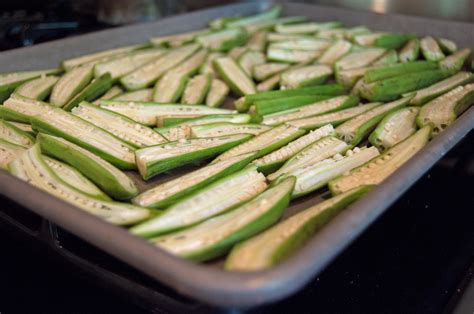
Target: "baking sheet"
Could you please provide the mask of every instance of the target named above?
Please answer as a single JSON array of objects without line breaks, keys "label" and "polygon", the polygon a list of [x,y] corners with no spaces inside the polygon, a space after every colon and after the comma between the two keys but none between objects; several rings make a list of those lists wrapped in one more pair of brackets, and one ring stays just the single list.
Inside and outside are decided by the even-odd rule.
[{"label": "baking sheet", "polygon": [[[87,241],[185,295],[214,305],[245,307],[258,305],[280,299],[296,291],[320,272],[326,265],[394,202],[408,188],[455,144],[473,128],[474,118],[474,108],[471,108],[447,130],[435,139],[391,177],[337,217],[292,257],[280,265],[270,270],[251,273],[231,273],[220,270],[220,260],[202,265],[192,263],[170,255],[129,234],[126,230],[106,223],[9,175],[3,171],[0,172],[0,193],[50,220]],[[262,10],[266,6],[258,3],[247,3],[217,8],[174,17],[153,23],[131,26],[70,38],[6,52],[0,54],[0,71],[38,69],[57,66],[61,60],[75,56],[114,47],[146,41],[149,37],[181,32],[204,27],[210,19],[225,15],[248,15]],[[416,33],[420,35],[428,34],[453,39],[462,47],[474,43],[474,26],[470,24],[394,15],[387,15],[302,4],[286,4],[283,15],[303,15],[313,20],[322,21],[339,19],[349,26],[363,24],[373,29]],[[324,191],[298,200],[286,210],[284,218],[317,202],[325,195]],[[159,176],[145,185],[139,180],[140,190],[169,178],[169,176]],[[182,168],[169,175],[174,176],[192,168]]]}]

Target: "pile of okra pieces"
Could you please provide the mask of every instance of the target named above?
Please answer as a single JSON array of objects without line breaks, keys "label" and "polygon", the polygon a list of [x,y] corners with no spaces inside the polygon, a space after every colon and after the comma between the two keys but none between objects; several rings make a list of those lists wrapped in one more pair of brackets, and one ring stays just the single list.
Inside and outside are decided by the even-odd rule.
[{"label": "pile of okra pieces", "polygon": [[[207,28],[191,32],[154,38],[145,44],[123,47],[64,60],[57,69],[3,73],[0,79],[0,166],[16,177],[113,224],[122,225],[132,233],[177,256],[201,262],[227,255],[224,268],[235,271],[254,271],[274,266],[293,252],[333,217],[389,176],[453,122],[474,102],[474,77],[471,50],[458,48],[452,40],[391,32],[377,32],[364,26],[346,27],[340,21],[313,22],[301,17],[280,17],[280,7],[249,17],[224,17],[210,21]],[[324,200],[285,219],[281,219],[284,209],[304,196],[311,197],[326,192]],[[146,181],[158,177],[168,177],[139,190],[134,172]],[[182,175],[169,176],[179,169]]]}]

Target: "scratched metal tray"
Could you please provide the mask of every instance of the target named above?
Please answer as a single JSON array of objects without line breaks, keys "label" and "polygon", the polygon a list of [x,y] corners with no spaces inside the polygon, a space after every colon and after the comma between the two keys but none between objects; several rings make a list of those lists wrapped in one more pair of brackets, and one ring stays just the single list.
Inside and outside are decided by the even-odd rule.
[{"label": "scratched metal tray", "polygon": [[[111,225],[35,188],[4,171],[0,171],[0,192],[2,196],[17,204],[54,223],[42,222],[27,228],[15,222],[15,211],[0,209],[0,217],[24,229],[38,229],[29,234],[35,236],[47,229],[54,234],[59,229],[66,244],[78,249],[81,245],[69,240],[69,234],[79,237],[100,250],[114,257],[144,274],[153,281],[169,290],[206,303],[223,307],[252,307],[278,300],[290,295],[300,289],[321,271],[435,163],[474,127],[474,107],[466,112],[451,126],[384,182],[340,214],[293,256],[273,269],[251,273],[232,273],[221,270],[222,260],[204,264],[195,264],[173,256],[128,233],[125,229]],[[220,7],[164,19],[158,22],[118,28],[0,53],[0,72],[55,67],[64,59],[113,47],[144,42],[150,37],[187,31],[204,27],[207,21],[220,16],[254,14],[268,7],[261,3],[247,3]],[[348,26],[364,24],[375,30],[413,32],[419,35],[432,35],[454,39],[462,48],[474,44],[474,25],[470,24],[396,15],[387,15],[305,4],[284,4],[283,15],[302,15],[316,21],[341,20]],[[284,218],[319,201],[326,192],[316,193],[296,202],[286,210]],[[63,256],[84,268],[97,266],[98,261],[80,259],[66,251]],[[120,270],[110,270],[110,275],[100,274],[107,280],[113,282]],[[156,184],[156,180],[146,183],[140,182],[140,189]],[[165,180],[170,177],[163,176],[157,180]],[[128,279],[132,283],[134,279],[130,274]]]}]

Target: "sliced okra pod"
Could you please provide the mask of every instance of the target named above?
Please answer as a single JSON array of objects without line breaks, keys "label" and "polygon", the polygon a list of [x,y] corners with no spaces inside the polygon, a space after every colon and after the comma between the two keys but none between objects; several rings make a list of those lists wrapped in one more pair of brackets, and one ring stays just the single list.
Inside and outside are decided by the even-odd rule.
[{"label": "sliced okra pod", "polygon": [[267,31],[263,30],[256,32],[250,36],[249,40],[247,42],[246,47],[250,49],[250,50],[259,51],[264,51],[266,46],[267,38]]},{"label": "sliced okra pod", "polygon": [[270,99],[259,100],[255,101],[253,106],[250,109],[260,115],[268,115],[274,113],[295,109],[300,107],[331,98],[331,96],[323,95],[302,95],[298,96],[294,96],[278,98]]},{"label": "sliced okra pod", "polygon": [[343,70],[336,72],[336,81],[341,85],[348,90],[350,90],[369,70],[373,68],[371,67],[362,67],[358,68],[351,69],[345,70]]},{"label": "sliced okra pod", "polygon": [[285,71],[281,74],[281,78],[280,85],[283,89],[293,89],[313,85],[318,85],[324,83],[329,77],[333,72],[330,66],[326,65],[310,65],[294,69],[290,69]]},{"label": "sliced okra pod", "polygon": [[237,46],[241,46],[245,44],[248,38],[248,33],[244,28],[238,27],[234,27],[221,30],[215,32],[211,32],[200,35],[196,37],[196,42],[202,45],[202,47],[215,51],[226,52]]},{"label": "sliced okra pod", "polygon": [[80,92],[73,98],[62,107],[66,111],[70,111],[80,103],[83,101],[92,101],[99,97],[99,96],[103,94],[111,87],[112,83],[111,77],[109,73],[106,73],[100,77],[93,80]]},{"label": "sliced okra pod", "polygon": [[213,78],[215,79],[212,79],[209,91],[206,97],[205,104],[210,107],[219,107],[225,100],[230,90],[228,86],[223,82],[221,80],[217,79]]},{"label": "sliced okra pod", "polygon": [[[227,56],[237,61],[244,53],[248,51],[248,48],[246,47],[234,47],[234,48],[230,50],[227,54]],[[224,54],[223,57],[225,56]]]},{"label": "sliced okra pod", "polygon": [[10,124],[25,132],[29,134],[29,135],[36,136],[37,132],[32,128],[31,124],[27,123],[16,122],[12,121],[8,121]]},{"label": "sliced okra pod", "polygon": [[296,39],[284,41],[280,41],[273,43],[269,44],[269,49],[276,48],[282,49],[297,50],[322,50],[326,49],[331,45],[331,41],[329,40],[314,38],[306,38],[302,39]]},{"label": "sliced okra pod", "polygon": [[285,63],[272,62],[266,63],[265,63],[253,66],[253,77],[257,80],[261,81],[266,79],[287,69],[290,65]]},{"label": "sliced okra pod", "polygon": [[43,100],[48,97],[59,78],[55,76],[43,76],[45,77],[40,77],[24,83],[18,87],[15,91],[18,94],[30,98],[34,99]]},{"label": "sliced okra pod", "polygon": [[211,74],[199,74],[188,80],[181,99],[181,103],[186,104],[193,105],[200,104],[204,103],[204,100],[211,86],[212,78]]},{"label": "sliced okra pod", "polygon": [[250,16],[239,18],[235,20],[227,21],[229,22],[225,23],[225,27],[245,27],[261,23],[263,22],[272,21],[278,18],[281,12],[281,7],[279,6],[275,6],[272,8],[262,13]]},{"label": "sliced okra pod", "polygon": [[150,43],[155,46],[168,47],[176,48],[184,45],[193,42],[198,35],[209,33],[210,29],[200,29],[195,31],[185,32],[172,35],[156,37],[152,37],[150,40]]},{"label": "sliced okra pod", "polygon": [[308,39],[310,40],[315,38],[310,35],[294,34],[284,34],[272,32],[271,32],[267,34],[267,41],[271,43],[276,42],[284,41],[301,40]]},{"label": "sliced okra pod", "polygon": [[429,36],[422,38],[420,42],[421,53],[422,53],[426,60],[433,61],[439,61],[445,58],[445,56],[435,39]]},{"label": "sliced okra pod", "polygon": [[351,52],[345,55],[341,58],[334,64],[336,71],[347,70],[367,66],[371,64],[384,55],[386,50],[382,48],[368,48],[357,51]]},{"label": "sliced okra pod", "polygon": [[466,60],[469,56],[471,53],[471,49],[466,48],[458,51],[450,55],[444,59],[439,62],[439,65],[441,69],[451,70],[451,71],[455,73],[461,70]]},{"label": "sliced okra pod", "polygon": [[258,124],[242,124],[224,123],[220,123],[216,123],[201,125],[192,126],[190,131],[191,137],[196,138],[215,137],[228,135],[239,134],[248,134],[257,135],[264,132],[269,130],[272,127]]},{"label": "sliced okra pod", "polygon": [[412,34],[387,33],[373,33],[371,34],[364,34],[355,36],[354,40],[357,44],[373,46],[390,49],[397,49],[404,45],[408,41],[416,37]]},{"label": "sliced okra pod", "polygon": [[402,75],[409,73],[425,71],[437,69],[438,67],[437,63],[429,61],[416,61],[412,62],[409,62],[378,67],[370,69],[364,74],[364,78],[365,82],[369,83],[380,80]]},{"label": "sliced okra pod", "polygon": [[27,147],[31,146],[35,143],[35,139],[31,135],[15,126],[7,121],[0,120],[0,138],[7,141],[20,146]]},{"label": "sliced okra pod", "polygon": [[180,126],[185,125],[189,126],[193,126],[209,124],[222,122],[225,123],[241,124],[258,122],[260,121],[253,121],[254,117],[249,114],[231,114],[221,115],[218,114],[214,115],[206,115],[201,117],[188,119],[175,119],[173,120],[169,119],[164,121],[165,127]]},{"label": "sliced okra pod", "polygon": [[279,86],[280,78],[280,74],[276,74],[261,82],[257,85],[256,84],[256,89],[258,93],[271,91],[275,89]]},{"label": "sliced okra pod", "polygon": [[[149,88],[145,89],[142,89],[134,91],[123,93],[110,99],[111,100],[124,101],[128,101],[147,102],[151,102],[153,99],[153,89]],[[105,100],[109,100],[109,99],[102,99]],[[100,100],[99,103],[100,105]]]},{"label": "sliced okra pod", "polygon": [[440,47],[444,52],[448,54],[452,54],[456,52],[458,48],[457,47],[456,43],[448,39],[444,38],[437,38],[436,40]]},{"label": "sliced okra pod", "polygon": [[238,58],[238,62],[240,66],[249,77],[251,77],[254,66],[261,65],[259,64],[264,64],[266,60],[265,54],[261,52],[249,50],[244,53]]},{"label": "sliced okra pod", "polygon": [[290,49],[270,47],[267,50],[267,59],[271,61],[281,62],[288,63],[305,63],[310,62],[321,56],[324,50],[302,50]]},{"label": "sliced okra pod", "polygon": [[318,63],[330,65],[332,65],[349,52],[352,46],[353,45],[349,42],[345,40],[339,40],[336,42],[326,50],[324,52],[318,59]]},{"label": "sliced okra pod", "polygon": [[254,82],[249,78],[245,72],[232,58],[228,57],[218,58],[219,59],[214,60],[214,66],[220,77],[228,84],[232,91],[239,95],[243,95],[254,94],[256,90]]},{"label": "sliced okra pod", "polygon": [[275,31],[279,33],[286,34],[309,34],[314,33],[320,30],[327,29],[340,28],[343,24],[339,21],[331,21],[329,22],[320,23],[310,22],[306,23],[288,24],[280,24],[275,26]]},{"label": "sliced okra pod", "polygon": [[98,101],[103,100],[108,100],[113,99],[118,96],[123,94],[124,92],[122,88],[118,86],[113,86],[105,93],[93,102],[93,103],[98,105]]},{"label": "sliced okra pod", "polygon": [[188,125],[178,125],[176,126],[156,128],[154,130],[169,141],[171,142],[183,139],[188,139],[192,137],[191,131],[191,127]]},{"label": "sliced okra pod", "polygon": [[24,146],[22,146],[12,143],[1,138],[0,139],[0,169],[7,169],[10,162],[18,158],[26,149]]},{"label": "sliced okra pod", "polygon": [[392,50],[387,51],[383,56],[376,60],[373,64],[373,66],[383,66],[388,65],[395,64],[399,61],[397,52],[395,50],[391,49]]},{"label": "sliced okra pod", "polygon": [[48,111],[52,106],[47,103],[37,100],[31,99],[14,93],[4,102],[3,106],[0,106],[0,116],[6,120],[19,122],[26,123],[30,123],[30,118],[34,116]]},{"label": "sliced okra pod", "polygon": [[408,41],[398,53],[399,59],[402,63],[405,62],[409,62],[417,60],[419,56],[420,52],[420,40],[415,38]]},{"label": "sliced okra pod", "polygon": [[58,69],[47,69],[49,70],[29,71],[25,71],[5,73],[0,73],[0,101],[3,101],[8,98],[13,91],[18,87],[26,82],[27,82],[36,78],[43,77],[49,75],[56,74],[60,72]]},{"label": "sliced okra pod", "polygon": [[51,93],[49,102],[53,105],[58,107],[62,107],[66,105],[76,95],[80,92],[90,83],[93,78],[93,66],[88,65],[75,68],[63,75],[56,83],[53,88]]},{"label": "sliced okra pod", "polygon": [[258,31],[265,30],[269,30],[273,29],[276,25],[281,25],[299,23],[303,22],[307,20],[307,18],[303,16],[289,16],[287,17],[282,17],[269,20],[263,21],[258,22],[251,25],[245,26],[245,29],[250,33],[254,33]]},{"label": "sliced okra pod", "polygon": [[212,52],[208,54],[206,59],[200,67],[199,69],[199,73],[202,74],[210,74],[214,76],[212,77],[216,77],[218,76],[213,66],[213,61],[218,58],[224,57],[225,55],[221,53],[217,52]]}]

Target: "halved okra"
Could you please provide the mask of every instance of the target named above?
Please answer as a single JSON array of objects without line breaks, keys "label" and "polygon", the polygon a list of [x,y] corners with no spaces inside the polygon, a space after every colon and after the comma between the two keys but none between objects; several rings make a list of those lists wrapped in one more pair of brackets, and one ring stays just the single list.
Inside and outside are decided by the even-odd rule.
[{"label": "halved okra", "polygon": [[252,75],[252,71],[255,65],[256,66],[262,64],[264,64],[266,60],[265,54],[261,52],[250,50],[249,50],[244,53],[238,58],[238,62],[240,66],[249,77],[253,76]]},{"label": "halved okra", "polygon": [[248,134],[257,135],[264,132],[269,130],[272,127],[258,124],[242,124],[224,123],[216,123],[201,125],[192,126],[190,131],[191,133],[191,137],[196,138],[215,137],[228,135],[239,134]]},{"label": "halved okra", "polygon": [[360,148],[358,147],[346,151],[344,155],[337,154],[330,158],[325,159],[306,167],[297,169],[281,176],[277,180],[277,182],[289,176],[293,176],[296,177],[295,187],[292,193],[292,199],[294,199],[310,193],[327,185],[332,179],[336,178],[353,169],[362,165],[380,155],[379,151],[373,146],[369,148],[365,147]]},{"label": "halved okra", "polygon": [[149,49],[141,50],[129,53],[121,57],[116,58],[107,61],[96,64],[94,68],[94,74],[96,78],[100,77],[106,73],[110,73],[112,81],[115,81],[121,77],[131,72],[141,66],[163,55],[167,51],[162,48],[153,48]]},{"label": "halved okra", "polygon": [[309,238],[349,205],[357,200],[372,188],[369,186],[364,186],[346,192],[342,194],[328,199],[304,210],[279,223],[267,230],[249,239],[234,246],[227,258],[224,266],[226,270],[235,271],[255,271],[269,268],[277,264],[286,259],[302,246]]},{"label": "halved okra", "polygon": [[62,137],[88,150],[113,164],[121,169],[136,169],[134,150],[135,148],[127,144],[108,132],[82,119],[53,106],[45,112],[44,112],[30,118],[33,128],[40,132]]},{"label": "halved okra", "polygon": [[187,139],[192,138],[191,129],[191,127],[187,125],[179,125],[175,126],[167,127],[155,128],[154,130],[169,141],[171,142],[183,139]]},{"label": "halved okra", "polygon": [[263,116],[262,124],[269,125],[275,125],[287,122],[291,120],[300,119],[306,117],[314,116],[334,111],[336,111],[348,108],[355,106],[359,103],[359,98],[354,96],[348,95],[350,96],[339,96],[316,102],[294,109],[283,111],[278,112],[271,114]]},{"label": "halved okra", "polygon": [[228,57],[222,57],[224,58],[219,58],[213,61],[214,66],[219,75],[229,86],[231,90],[235,93],[239,95],[245,95],[252,94],[256,93],[255,83],[249,78],[245,72],[232,58]]},{"label": "halved okra", "polygon": [[300,95],[294,96],[270,99],[258,100],[250,107],[250,112],[255,112],[260,115],[268,115],[274,113],[286,111],[294,109],[317,102],[325,100],[332,97],[327,95]]},{"label": "halved okra", "polygon": [[[368,71],[374,67],[369,66],[367,67],[362,67],[351,69],[338,71],[335,76],[337,83],[344,87],[345,89],[350,90],[367,72]],[[354,93],[354,95],[358,95],[356,94]]]},{"label": "halved okra", "polygon": [[58,69],[50,69],[46,70],[30,71],[25,71],[5,73],[0,73],[0,102],[1,102],[8,98],[16,88],[25,83],[36,78],[43,77],[49,75],[56,74],[60,72]]},{"label": "halved okra", "polygon": [[469,56],[471,53],[471,49],[466,48],[458,51],[450,55],[444,59],[439,62],[440,69],[444,69],[449,70],[455,73],[461,70],[466,60]]},{"label": "halved okra", "polygon": [[170,50],[157,59],[147,63],[126,75],[120,79],[121,84],[129,90],[143,89],[153,84],[164,75],[164,73],[176,66],[188,58],[198,50],[200,46],[197,44],[191,44]]},{"label": "halved okra", "polygon": [[139,207],[129,204],[102,200],[89,196],[63,182],[51,169],[44,161],[38,143],[25,152],[18,158],[9,164],[9,170],[11,174],[65,201],[89,213],[99,217],[113,224],[122,225],[128,225],[136,223],[149,217],[152,212],[148,209]]},{"label": "halved okra", "polygon": [[159,237],[150,240],[153,244],[173,254],[195,261],[205,261],[224,254],[235,244],[248,238],[264,230],[273,224],[278,221],[289,202],[291,192],[295,182],[294,178],[287,178],[287,179],[269,188],[259,195],[248,202],[230,211],[191,227],[187,229]]},{"label": "halved okra", "polygon": [[243,27],[258,24],[263,22],[272,21],[278,18],[281,12],[281,6],[274,6],[274,7],[266,11],[259,14],[254,15],[240,18],[226,22],[224,26],[228,28],[231,27]]},{"label": "halved okra", "polygon": [[373,63],[373,66],[382,66],[394,64],[398,62],[399,61],[397,51],[392,49],[390,50],[389,50],[383,55]]},{"label": "halved okra", "polygon": [[136,122],[122,115],[112,111],[106,110],[86,102],[82,102],[72,110],[72,114],[81,118],[109,132],[130,145],[138,148],[156,145],[167,141],[159,134],[150,128]]},{"label": "halved okra", "polygon": [[380,183],[393,173],[422,148],[428,142],[431,131],[431,126],[426,126],[421,129],[403,141],[394,146],[379,156],[341,176],[329,182],[329,189],[333,195],[337,195],[358,187],[366,185],[376,185]]},{"label": "halved okra", "polygon": [[273,181],[279,177],[293,172],[299,169],[308,167],[318,162],[331,157],[337,154],[345,153],[350,147],[347,143],[331,135],[322,138],[306,147],[295,155],[286,161],[281,168],[267,176],[268,180]]},{"label": "halved okra", "polygon": [[264,21],[260,21],[260,22],[245,26],[244,28],[251,34],[262,30],[269,30],[273,29],[276,25],[283,25],[290,24],[299,23],[303,22],[307,20],[307,18],[303,16],[289,16],[287,17],[282,17]]},{"label": "halved okra", "polygon": [[413,92],[414,96],[410,102],[410,104],[415,105],[422,105],[435,98],[451,90],[460,85],[463,85],[474,81],[474,74],[469,72],[460,72],[439,82],[420,90]]},{"label": "halved okra", "polygon": [[224,161],[208,165],[186,174],[160,184],[150,189],[145,191],[134,198],[132,202],[139,206],[154,208],[165,208],[175,203],[186,196],[205,187],[213,182],[218,180],[244,168],[253,158],[254,152],[233,157]]},{"label": "halved okra", "polygon": [[352,46],[352,45],[349,41],[343,40],[338,40],[338,41],[334,43],[334,44],[324,51],[324,53],[318,58],[317,62],[323,64],[332,65],[349,52]]},{"label": "halved okra", "polygon": [[417,128],[415,120],[420,108],[414,107],[406,107],[388,114],[379,124],[369,137],[369,141],[373,146],[377,147],[380,151],[384,151],[397,144],[416,132]]},{"label": "halved okra", "polygon": [[217,114],[210,114],[212,115],[207,115],[195,118],[185,119],[168,119],[164,121],[164,127],[181,126],[185,125],[190,126],[202,125],[222,122],[225,123],[243,124],[248,123],[254,123],[260,121],[253,121],[256,119],[250,114],[227,114],[223,115]]},{"label": "halved okra", "polygon": [[274,42],[269,45],[269,49],[277,48],[281,49],[298,50],[324,50],[328,48],[331,44],[330,40],[315,38],[305,38],[301,39],[295,39],[283,41]]},{"label": "halved okra", "polygon": [[346,28],[336,28],[332,29],[324,29],[319,31],[315,34],[316,38],[319,38],[331,40],[340,40],[345,38],[345,34],[347,30]]},{"label": "halved okra", "polygon": [[206,97],[205,104],[210,107],[219,107],[225,100],[230,90],[228,86],[225,83],[218,79],[212,78],[210,88]]},{"label": "halved okra", "polygon": [[200,104],[204,103],[204,100],[211,86],[212,78],[211,74],[200,74],[195,76],[188,80],[181,99],[181,103],[185,104],[194,105]]},{"label": "halved okra", "polygon": [[262,31],[257,31],[249,37],[246,46],[248,49],[256,51],[264,51],[266,47],[267,39],[267,34],[268,32],[264,30],[260,30]]},{"label": "halved okra", "polygon": [[200,30],[186,32],[170,35],[150,38],[150,43],[155,46],[170,47],[175,48],[193,42],[198,35],[204,34],[209,32],[209,29],[198,29]]},{"label": "halved okra", "polygon": [[27,123],[16,122],[12,121],[8,121],[10,124],[27,133],[30,135],[35,136],[37,132],[32,128],[31,124]]},{"label": "halved okra", "polygon": [[35,139],[31,135],[15,126],[7,121],[0,120],[0,138],[7,141],[20,146],[27,147],[31,146],[35,143]]},{"label": "halved okra", "polygon": [[0,106],[0,117],[6,120],[11,121],[26,123],[30,123],[30,118],[34,116],[48,111],[52,106],[47,103],[37,100],[32,99],[13,93],[3,104],[3,106]]},{"label": "halved okra", "polygon": [[318,85],[324,83],[329,77],[333,72],[331,67],[327,65],[310,65],[308,66],[300,67],[300,68],[285,70],[281,75],[280,85],[282,89],[293,89],[313,85]]},{"label": "halved okra", "polygon": [[408,104],[412,97],[411,95],[400,99],[374,108],[352,118],[336,127],[337,134],[345,141],[353,145],[357,145],[386,115],[401,108],[402,108]]},{"label": "halved okra", "polygon": [[364,74],[364,80],[368,83],[393,77],[407,74],[408,73],[418,72],[437,69],[439,64],[429,61],[415,61],[413,62],[409,62],[389,65],[381,67],[377,67],[369,70]]},{"label": "halved okra", "polygon": [[419,56],[420,52],[420,40],[415,38],[408,41],[398,53],[399,59],[402,62],[409,62],[417,60]]},{"label": "halved okra", "polygon": [[157,125],[157,117],[169,116],[180,117],[198,117],[215,114],[232,114],[236,112],[228,109],[214,108],[206,106],[192,105],[172,104],[130,101],[126,101],[106,100],[99,103],[102,108],[119,113],[135,121],[148,126],[152,126]]},{"label": "halved okra", "polygon": [[241,46],[246,43],[248,37],[248,33],[244,28],[238,27],[231,27],[233,28],[228,28],[214,32],[205,33],[200,35],[196,37],[195,41],[200,44],[205,48],[215,51],[226,52],[237,46]]},{"label": "halved okra", "polygon": [[324,50],[302,50],[290,49],[270,47],[267,50],[267,59],[271,61],[281,62],[288,63],[305,63],[310,62],[321,56]]},{"label": "halved okra", "polygon": [[138,189],[132,180],[121,171],[105,160],[75,144],[62,138],[45,134],[38,134],[38,141],[42,151],[46,154],[70,165],[79,171],[98,186],[105,192],[112,197],[116,199],[129,199],[138,194]]},{"label": "halved okra", "polygon": [[325,137],[333,133],[335,131],[331,125],[327,125],[317,130],[311,131],[305,135],[302,136],[282,147],[260,158],[253,161],[252,163],[257,166],[259,171],[266,174],[274,171],[280,167],[286,161],[310,145],[324,137]]},{"label": "halved okra", "polygon": [[419,114],[416,120],[419,127],[423,127],[430,125],[433,127],[432,136],[436,136],[452,123],[453,123],[458,116],[474,104],[474,84],[467,84],[469,85],[459,86],[445,94],[434,99],[421,107]]},{"label": "halved okra", "polygon": [[[227,55],[229,57],[237,61],[244,53],[248,51],[248,48],[244,46],[239,46],[241,47],[235,47],[228,52]],[[223,57],[225,56],[224,54]]]},{"label": "halved okra", "polygon": [[271,91],[275,89],[279,86],[280,78],[280,74],[276,74],[271,77],[263,81],[256,85],[256,89],[258,93],[262,92],[266,92]]},{"label": "halved okra", "polygon": [[314,22],[302,23],[283,25],[281,24],[275,26],[275,30],[277,33],[288,34],[309,34],[314,33],[320,30],[338,28],[342,26],[342,23],[339,21],[329,21],[331,22],[318,23]]},{"label": "halved okra", "polygon": [[49,102],[53,105],[58,107],[62,107],[68,103],[69,101],[89,84],[93,78],[93,66],[89,65],[85,65],[74,68],[70,71],[65,73],[56,83],[53,88],[51,93]]},{"label": "halved okra", "polygon": [[30,98],[34,99],[43,100],[48,97],[59,78],[56,76],[43,76],[45,77],[40,77],[24,83],[17,88],[16,88],[15,92],[20,95]]},{"label": "halved okra", "polygon": [[220,179],[184,198],[165,210],[162,214],[154,218],[132,228],[131,232],[137,235],[148,237],[156,236],[194,225],[220,214],[254,197],[267,188],[265,176],[257,171],[255,167],[249,166],[244,169]]},{"label": "halved okra", "polygon": [[7,169],[10,162],[18,158],[26,149],[25,147],[12,143],[1,138],[0,139],[0,169]]},{"label": "halved okra", "polygon": [[[153,89],[149,88],[145,89],[141,89],[129,92],[123,93],[110,99],[100,99],[102,100],[106,100],[127,101],[147,102],[151,102],[153,99]],[[100,104],[100,101],[97,102]]]},{"label": "halved okra", "polygon": [[420,44],[421,52],[425,58],[426,60],[435,61],[439,61],[445,58],[445,56],[438,44],[433,37],[429,36],[426,36],[420,40]]},{"label": "halved okra", "polygon": [[444,38],[437,38],[436,40],[440,47],[444,52],[448,54],[452,54],[456,52],[457,51],[457,47],[456,43],[451,40]]},{"label": "halved okra", "polygon": [[92,101],[96,99],[103,94],[111,87],[112,83],[111,76],[109,73],[106,73],[101,76],[97,78],[92,80],[86,87],[67,103],[62,107],[66,111],[70,111],[80,103],[83,101]]},{"label": "halved okra", "polygon": [[304,134],[306,131],[287,125],[281,125],[259,134],[247,141],[226,151],[217,157],[213,162],[225,160],[234,156],[252,152],[257,152],[254,157],[258,158],[267,154],[283,146]]},{"label": "halved okra", "polygon": [[370,46],[374,46],[389,49],[397,49],[404,45],[407,41],[415,38],[415,35],[411,34],[391,33],[372,33],[370,34],[362,34],[354,36],[354,42],[360,45]]},{"label": "halved okra", "polygon": [[248,140],[253,135],[243,134],[232,135],[213,138],[209,138],[182,140],[140,149],[136,151],[136,160],[139,172],[145,180],[165,171],[193,162],[209,158],[228,150],[237,145]]},{"label": "halved okra", "polygon": [[360,50],[351,52],[345,55],[336,62],[334,64],[336,72],[340,71],[345,70],[368,66],[384,55],[387,49],[379,48],[365,48]]},{"label": "halved okra", "polygon": [[273,32],[269,32],[267,35],[267,41],[270,43],[278,42],[283,41],[299,40],[310,39],[308,40],[314,39],[314,37],[310,35],[298,34],[285,34]]},{"label": "halved okra", "polygon": [[103,100],[108,100],[113,99],[118,96],[123,94],[123,92],[124,92],[122,88],[118,86],[113,86],[105,93],[93,102],[94,104],[98,104],[98,101]]},{"label": "halved okra", "polygon": [[217,77],[218,76],[213,66],[213,61],[218,58],[220,58],[226,56],[222,53],[216,52],[212,52],[208,54],[206,59],[202,64],[199,69],[199,73],[204,74],[211,74],[215,77]]},{"label": "halved okra", "polygon": [[252,74],[255,79],[261,81],[266,79],[274,75],[283,71],[289,67],[290,65],[285,63],[271,62],[267,63],[265,63],[257,65],[254,66]]}]

